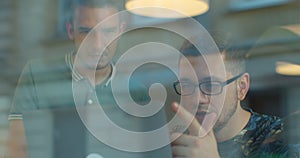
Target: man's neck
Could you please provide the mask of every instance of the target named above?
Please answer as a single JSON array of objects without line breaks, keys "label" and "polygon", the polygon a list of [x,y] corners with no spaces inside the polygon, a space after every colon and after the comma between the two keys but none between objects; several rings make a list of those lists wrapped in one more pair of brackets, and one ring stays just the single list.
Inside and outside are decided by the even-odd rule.
[{"label": "man's neck", "polygon": [[219,131],[214,133],[218,142],[222,142],[230,139],[234,137],[240,133],[247,124],[251,116],[251,113],[241,108],[240,104],[237,104],[238,107],[236,111],[225,126]]}]

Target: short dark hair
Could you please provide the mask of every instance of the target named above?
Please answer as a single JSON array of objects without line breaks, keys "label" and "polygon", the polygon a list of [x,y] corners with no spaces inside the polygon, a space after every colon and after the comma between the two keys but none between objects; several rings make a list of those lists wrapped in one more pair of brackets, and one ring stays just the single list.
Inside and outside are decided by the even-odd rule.
[{"label": "short dark hair", "polygon": [[124,0],[72,0],[70,10],[67,16],[70,23],[73,24],[73,20],[75,12],[75,9],[79,7],[80,6],[93,7],[97,8],[98,7],[104,7],[106,6],[114,8],[119,11],[125,10],[124,9]]},{"label": "short dark hair", "polygon": [[[227,35],[226,37],[225,34],[218,32],[213,32],[211,34],[219,50],[219,52],[211,52],[214,53],[220,53],[221,56],[222,54],[222,59],[224,60],[225,66],[227,72],[231,72],[234,76],[235,75],[245,72],[245,53],[242,51],[238,49],[233,47],[230,43],[230,38],[229,40]],[[181,53],[186,57],[195,57],[200,56],[202,55],[196,47],[188,40],[186,40],[180,49]]]}]

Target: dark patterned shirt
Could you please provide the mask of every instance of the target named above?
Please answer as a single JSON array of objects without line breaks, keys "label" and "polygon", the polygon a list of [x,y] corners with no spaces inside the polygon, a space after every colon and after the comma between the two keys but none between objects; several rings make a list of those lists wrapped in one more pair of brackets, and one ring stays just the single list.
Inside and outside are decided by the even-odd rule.
[{"label": "dark patterned shirt", "polygon": [[275,136],[279,134],[283,131],[283,126],[282,119],[274,116],[270,116],[256,113],[250,109],[246,109],[251,112],[251,118],[246,126],[238,135],[231,139],[223,142],[218,143],[219,153],[222,158],[242,158],[246,157],[253,158],[268,158],[272,157],[276,158],[289,157],[299,157],[298,153],[291,153],[288,143],[281,139],[271,139]]}]

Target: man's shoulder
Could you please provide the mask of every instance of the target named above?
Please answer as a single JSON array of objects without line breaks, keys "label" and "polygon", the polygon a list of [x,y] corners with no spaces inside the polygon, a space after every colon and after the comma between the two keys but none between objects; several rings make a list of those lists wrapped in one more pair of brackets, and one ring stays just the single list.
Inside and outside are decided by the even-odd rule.
[{"label": "man's shoulder", "polygon": [[248,128],[249,128],[245,146],[247,146],[248,153],[252,153],[249,155],[256,155],[259,157],[294,157],[290,155],[292,154],[289,144],[284,135],[285,131],[283,120],[280,117],[267,115],[263,114],[260,114],[253,112],[250,120],[248,124]]},{"label": "man's shoulder", "polygon": [[28,62],[24,70],[24,75],[28,75],[29,74],[36,79],[41,80],[46,79],[44,80],[49,80],[57,78],[64,77],[71,74],[71,71],[68,65],[66,64],[64,56],[57,56],[59,57],[51,58],[41,58],[32,60]]},{"label": "man's shoulder", "polygon": [[264,129],[270,132],[270,134],[273,134],[274,130],[282,130],[283,127],[282,120],[280,117],[271,115],[261,114],[255,113],[254,116],[256,118],[254,118],[256,122],[258,128],[261,128],[263,131]]},{"label": "man's shoulder", "polygon": [[41,58],[30,60],[27,65],[29,65],[31,69],[34,69],[36,71],[48,71],[60,69],[64,69],[68,67],[65,61],[65,57],[63,56],[56,56],[58,57],[46,58]]},{"label": "man's shoulder", "polygon": [[277,116],[264,114],[260,113],[258,113],[249,108],[245,108],[245,110],[249,111],[251,114],[250,120],[249,121],[246,127],[247,130],[250,131],[254,131],[252,132],[259,131],[264,131],[264,134],[270,133],[271,132],[272,134],[272,130],[277,129],[282,129],[283,127],[282,119],[281,118]]},{"label": "man's shoulder", "polygon": [[263,144],[265,141],[283,131],[283,123],[281,118],[276,116],[269,115],[256,113],[257,112],[252,112],[252,115],[248,124],[247,129],[248,127],[248,132],[251,133],[250,138],[260,142]]},{"label": "man's shoulder", "polygon": [[35,59],[28,62],[23,71],[19,79],[12,105],[11,112],[13,114],[20,114],[24,111],[36,109],[48,108],[51,107],[72,104],[72,92],[71,94],[72,86],[72,75],[71,71],[68,67],[63,57],[58,57],[54,58],[48,59],[43,58],[39,59]]}]

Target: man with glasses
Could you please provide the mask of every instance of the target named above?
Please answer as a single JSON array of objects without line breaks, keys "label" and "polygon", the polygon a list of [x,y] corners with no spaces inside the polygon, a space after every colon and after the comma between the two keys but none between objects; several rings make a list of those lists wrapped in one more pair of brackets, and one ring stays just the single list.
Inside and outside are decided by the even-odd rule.
[{"label": "man with glasses", "polygon": [[[185,133],[175,132],[171,134],[171,139],[176,139],[172,143],[172,152],[174,157],[196,158],[203,157],[209,157],[213,158],[222,157],[226,158],[255,157],[292,157],[287,145],[283,141],[270,139],[275,135],[281,132],[283,128],[281,119],[277,117],[273,116],[262,115],[254,112],[250,109],[240,105],[245,98],[249,88],[250,78],[249,74],[245,72],[244,60],[241,56],[241,53],[232,51],[230,52],[225,49],[220,48],[222,44],[217,41],[221,53],[214,53],[203,55],[191,44],[186,44],[182,51],[183,56],[179,62],[179,72],[180,76],[178,81],[174,82],[173,87],[177,94],[181,96],[181,99],[185,100],[184,105],[180,105],[175,102],[171,105],[173,111],[177,113],[185,122],[192,121]],[[209,71],[207,62],[216,62],[219,60],[212,60],[220,55],[224,63],[226,72],[226,79],[217,72]],[[190,63],[194,71],[188,69]],[[197,78],[193,77],[193,72],[195,72]],[[211,60],[204,60],[208,58]]]}]

